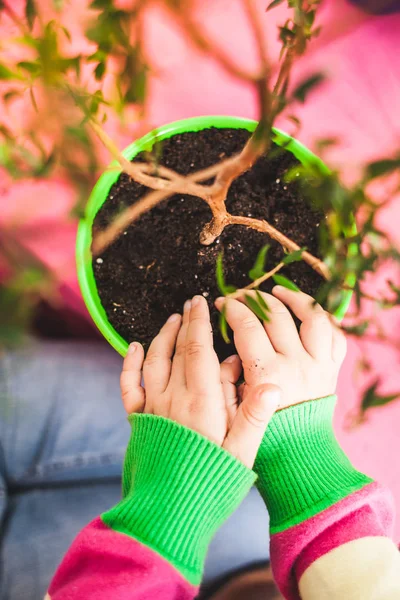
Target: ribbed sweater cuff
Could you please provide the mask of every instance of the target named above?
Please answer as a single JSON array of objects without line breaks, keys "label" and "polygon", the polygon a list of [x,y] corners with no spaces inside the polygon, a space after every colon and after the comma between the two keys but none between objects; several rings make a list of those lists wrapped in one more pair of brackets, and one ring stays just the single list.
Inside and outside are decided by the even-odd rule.
[{"label": "ribbed sweater cuff", "polygon": [[298,524],[331,506],[353,492],[361,488],[372,480],[352,467],[351,463],[338,444],[333,431],[332,422],[336,396],[329,396],[324,398],[302,403],[277,412],[268,426],[258,453],[254,468],[259,478],[257,484],[269,511],[271,533],[276,533]]},{"label": "ribbed sweater cuff", "polygon": [[115,507],[102,515],[103,521],[112,528],[135,538],[155,550],[178,569],[189,582],[196,585],[200,582],[206,553],[210,540],[219,527],[236,508],[247,494],[256,478],[255,474],[227,452],[197,433],[165,418],[151,415],[132,415],[129,419],[132,426],[132,433],[125,459],[123,477],[123,500]]}]

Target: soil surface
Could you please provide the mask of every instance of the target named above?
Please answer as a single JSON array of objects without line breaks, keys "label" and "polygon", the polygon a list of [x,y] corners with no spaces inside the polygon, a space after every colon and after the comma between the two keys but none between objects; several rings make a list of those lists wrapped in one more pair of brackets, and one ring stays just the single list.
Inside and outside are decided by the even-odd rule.
[{"label": "soil surface", "polygon": [[[234,347],[223,342],[218,329],[218,313],[212,303],[220,294],[216,285],[215,266],[218,254],[223,249],[226,282],[242,288],[251,283],[248,274],[261,247],[267,243],[271,244],[265,268],[273,268],[283,256],[282,248],[265,234],[238,225],[227,227],[212,246],[202,246],[199,241],[199,235],[203,227],[211,218],[211,213],[205,202],[195,197],[177,194],[154,208],[129,227],[122,236],[93,261],[94,271],[100,297],[111,324],[127,342],[139,341],[147,347],[167,318],[174,312],[181,312],[184,301],[196,294],[202,294],[208,301],[211,309],[216,351],[221,359],[234,352]],[[230,213],[265,219],[312,253],[318,254],[318,229],[321,218],[302,197],[296,182],[285,184],[284,173],[298,161],[289,151],[280,151],[260,158],[251,170],[240,177],[231,186],[227,200],[227,207]],[[249,137],[247,130],[209,128],[200,132],[179,134],[163,142],[160,163],[184,175],[209,166],[240,151]],[[96,216],[94,229],[104,228],[120,210],[142,198],[148,189],[122,174],[117,182],[111,187],[108,198]],[[281,270],[305,292],[314,295],[322,281],[320,276],[304,262],[296,262]],[[263,291],[270,291],[274,284],[269,280],[262,285]]]}]

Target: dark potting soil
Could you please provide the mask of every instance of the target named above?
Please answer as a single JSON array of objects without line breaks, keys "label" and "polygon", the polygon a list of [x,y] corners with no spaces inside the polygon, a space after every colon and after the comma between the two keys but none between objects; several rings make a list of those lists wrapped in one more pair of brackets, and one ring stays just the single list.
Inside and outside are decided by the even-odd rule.
[{"label": "dark potting soil", "polygon": [[[99,295],[111,324],[127,342],[139,341],[147,347],[167,318],[174,312],[181,312],[184,301],[197,293],[206,297],[211,309],[216,351],[221,359],[235,351],[221,339],[218,326],[218,313],[212,303],[220,294],[216,284],[215,267],[218,254],[224,249],[225,281],[238,287],[244,287],[251,282],[248,274],[261,247],[267,243],[271,244],[266,263],[266,269],[275,267],[283,255],[282,247],[265,234],[237,225],[226,228],[213,245],[207,246],[200,245],[199,236],[204,225],[211,220],[211,213],[205,202],[193,196],[176,194],[150,211],[133,224],[93,262]],[[230,213],[265,219],[301,246],[306,246],[311,253],[318,254],[318,229],[321,218],[303,198],[296,182],[288,183],[284,181],[284,173],[298,161],[289,151],[282,151],[259,159],[252,169],[234,181],[228,193],[227,206]],[[199,132],[176,135],[163,142],[161,164],[185,175],[209,166],[240,151],[249,137],[247,130],[209,128]],[[94,230],[102,229],[125,207],[137,201],[147,192],[147,188],[133,181],[122,173],[117,182],[111,187],[108,198],[96,216]],[[321,284],[321,277],[302,260],[287,266],[281,271],[304,291],[314,295]],[[274,282],[269,280],[260,287],[265,291],[271,291]]]}]

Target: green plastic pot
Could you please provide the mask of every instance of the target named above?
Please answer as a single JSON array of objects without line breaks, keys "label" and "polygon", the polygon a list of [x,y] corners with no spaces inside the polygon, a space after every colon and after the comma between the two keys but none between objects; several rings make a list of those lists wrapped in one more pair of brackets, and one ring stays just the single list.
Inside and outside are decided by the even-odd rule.
[{"label": "green plastic pot", "polygon": [[[117,170],[111,170],[104,173],[99,179],[93,189],[86,208],[85,216],[79,223],[77,236],[76,253],[78,280],[85,304],[98,329],[107,340],[121,355],[125,357],[128,347],[128,342],[122,338],[109,322],[98,293],[92,265],[91,249],[92,237],[92,225],[97,213],[107,198],[111,187],[117,180],[120,174]],[[130,160],[143,151],[149,151],[156,142],[186,132],[194,132],[212,127],[245,129],[252,132],[257,125],[256,121],[237,117],[223,116],[205,116],[180,120],[164,126],[144,136],[127,147],[123,152],[124,156]],[[274,142],[285,147],[294,154],[299,161],[304,164],[317,164],[328,173],[327,168],[321,160],[303,145],[282,131],[274,129]],[[346,291],[342,303],[336,313],[337,318],[343,318],[348,308],[351,299],[352,291]]]}]

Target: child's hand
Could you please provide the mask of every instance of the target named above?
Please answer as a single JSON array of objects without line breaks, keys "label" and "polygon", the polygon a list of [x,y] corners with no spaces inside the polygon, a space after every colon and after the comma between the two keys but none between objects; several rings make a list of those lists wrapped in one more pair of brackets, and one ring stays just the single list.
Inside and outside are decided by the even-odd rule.
[{"label": "child's hand", "polygon": [[[226,314],[227,320],[234,333],[234,341],[243,365],[246,385],[243,390],[244,400],[253,387],[265,383],[272,383],[279,386],[282,391],[281,408],[301,402],[326,396],[334,393],[340,367],[346,353],[346,341],[342,332],[333,324],[331,316],[318,305],[313,305],[314,301],[311,297],[301,292],[292,291],[277,285],[273,290],[274,296],[262,293],[270,309],[270,322],[261,323],[251,310],[242,302],[232,299],[218,299],[216,305],[219,310],[226,302]],[[285,305],[285,303],[302,322],[299,335],[292,317]]]},{"label": "child's hand", "polygon": [[[137,343],[132,344],[125,359],[121,379],[121,387],[124,406],[129,414],[142,411],[168,418],[196,431],[233,454],[247,466],[252,467],[266,427],[278,405],[280,397],[279,391],[275,386],[265,385],[255,386],[242,404],[238,407],[236,384],[241,372],[241,364],[238,356],[230,357],[220,365],[213,347],[212,332],[207,301],[200,295],[185,304],[183,316],[173,314],[149,347],[145,362],[143,347]],[[145,389],[141,388],[141,371],[143,365]]]}]

